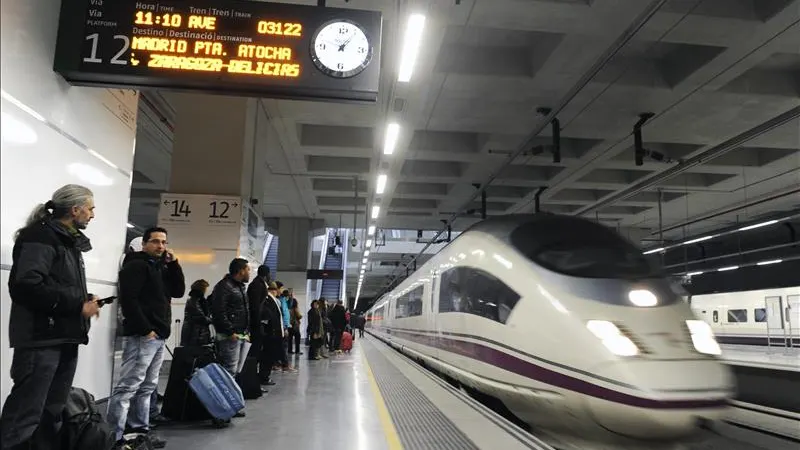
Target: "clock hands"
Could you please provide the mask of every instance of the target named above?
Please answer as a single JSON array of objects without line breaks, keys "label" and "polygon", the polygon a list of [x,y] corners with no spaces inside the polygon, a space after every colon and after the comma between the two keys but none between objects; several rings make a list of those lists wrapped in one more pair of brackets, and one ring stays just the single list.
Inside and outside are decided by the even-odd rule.
[{"label": "clock hands", "polygon": [[349,38],[341,45],[339,46],[338,51],[344,51],[346,46],[348,45],[351,40],[355,37],[355,33],[353,32]]}]

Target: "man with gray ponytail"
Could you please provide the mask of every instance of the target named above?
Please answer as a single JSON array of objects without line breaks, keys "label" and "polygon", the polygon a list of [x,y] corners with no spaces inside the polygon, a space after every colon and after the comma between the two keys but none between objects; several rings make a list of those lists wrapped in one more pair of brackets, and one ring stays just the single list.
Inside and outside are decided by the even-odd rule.
[{"label": "man with gray ponytail", "polygon": [[10,346],[14,349],[11,372],[14,385],[4,405],[0,422],[3,450],[30,448],[45,449],[58,448],[58,434],[61,424],[61,417],[76,371],[79,344],[88,344],[90,318],[99,314],[100,305],[94,295],[88,293],[82,253],[91,250],[90,241],[82,232],[94,216],[93,193],[87,188],[77,185],[66,185],[55,191],[49,201],[36,207],[23,228],[17,231],[12,255],[13,261],[8,284],[12,302],[9,323]]}]

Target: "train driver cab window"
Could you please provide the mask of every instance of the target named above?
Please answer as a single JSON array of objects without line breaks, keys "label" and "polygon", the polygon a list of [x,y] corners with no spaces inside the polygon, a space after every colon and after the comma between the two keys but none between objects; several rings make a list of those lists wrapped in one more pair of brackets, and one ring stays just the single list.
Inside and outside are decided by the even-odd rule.
[{"label": "train driver cab window", "polygon": [[712,314],[712,319],[714,323],[718,323],[719,321],[719,312],[716,310],[714,310]]},{"label": "train driver cab window", "polygon": [[480,269],[468,267],[456,267],[443,273],[440,281],[439,306],[439,313],[460,312],[481,316],[504,324],[520,297],[514,290],[492,275]]},{"label": "train driver cab window", "polygon": [[747,316],[747,309],[729,309],[727,315],[727,323],[744,323],[748,321]]},{"label": "train driver cab window", "polygon": [[767,317],[766,308],[756,308],[754,311],[754,316],[755,322],[767,322]]}]

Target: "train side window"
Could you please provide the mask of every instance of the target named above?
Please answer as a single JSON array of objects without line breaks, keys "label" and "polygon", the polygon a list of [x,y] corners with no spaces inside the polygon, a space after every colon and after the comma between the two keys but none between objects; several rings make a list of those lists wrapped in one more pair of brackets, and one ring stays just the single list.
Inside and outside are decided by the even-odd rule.
[{"label": "train side window", "polygon": [[409,316],[408,311],[408,296],[406,295],[395,298],[395,317],[396,319],[408,317]]},{"label": "train side window", "polygon": [[718,323],[719,321],[719,312],[716,310],[714,310],[712,314],[712,319],[714,323]]},{"label": "train side window", "polygon": [[767,322],[767,317],[766,308],[756,308],[754,311],[754,318],[755,322]]},{"label": "train side window", "polygon": [[419,286],[419,287],[410,292],[407,296],[407,317],[411,317],[418,316],[422,315],[423,303],[423,296],[424,286]]},{"label": "train side window", "polygon": [[727,323],[744,323],[748,321],[747,316],[747,309],[729,309],[727,315]]},{"label": "train side window", "polygon": [[520,297],[514,290],[492,275],[480,269],[468,267],[457,267],[442,273],[439,298],[439,312],[461,312],[481,316],[500,323],[505,323]]}]

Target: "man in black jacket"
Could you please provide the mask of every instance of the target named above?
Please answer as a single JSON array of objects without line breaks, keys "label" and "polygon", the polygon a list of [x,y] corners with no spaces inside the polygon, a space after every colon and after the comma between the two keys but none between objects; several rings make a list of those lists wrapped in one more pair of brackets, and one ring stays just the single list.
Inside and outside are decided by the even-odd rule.
[{"label": "man in black jacket", "polygon": [[343,305],[343,300],[338,300],[336,304],[330,312],[330,317],[333,327],[331,339],[331,352],[341,352],[341,343],[342,335],[347,324],[346,317],[346,311]]},{"label": "man in black jacket", "polygon": [[215,286],[211,296],[212,317],[216,333],[218,355],[221,365],[233,376],[238,375],[238,366],[241,358],[246,358],[246,353],[243,353],[245,343],[249,341],[250,312],[245,289],[245,284],[250,280],[250,268],[246,259],[234,258],[229,265],[229,273]]},{"label": "man in black jacket", "polygon": [[115,430],[118,444],[122,443],[123,434],[126,430],[126,419],[131,428],[129,432],[148,434],[154,447],[161,448],[166,443],[149,433],[149,415],[151,395],[157,387],[159,373],[162,365],[165,341],[171,334],[171,299],[184,296],[185,280],[181,267],[171,251],[167,249],[167,233],[165,229],[156,227],[146,230],[143,236],[142,252],[132,252],[126,257],[119,275],[119,295],[123,318],[123,353],[119,379],[113,390],[109,403],[107,420]]},{"label": "man in black jacket", "polygon": [[88,293],[82,253],[91,250],[90,240],[81,232],[94,216],[93,194],[89,189],[78,185],[66,185],[54,192],[51,200],[36,207],[23,228],[16,233],[12,256],[12,264],[8,284],[11,300],[9,327],[10,346],[14,349],[11,372],[14,385],[5,402],[0,419],[2,450],[35,448],[40,449],[59,448],[57,434],[61,425],[61,416],[76,371],[79,345],[88,343],[89,319],[99,313],[99,305],[96,297]]},{"label": "man in black jacket", "polygon": [[258,374],[262,385],[274,385],[275,383],[270,379],[272,359],[270,352],[268,327],[269,327],[270,312],[266,304],[268,300],[269,267],[262,265],[258,268],[257,276],[249,285],[247,289],[247,295],[250,311],[250,329],[252,341],[252,352],[254,352],[258,360]]}]

